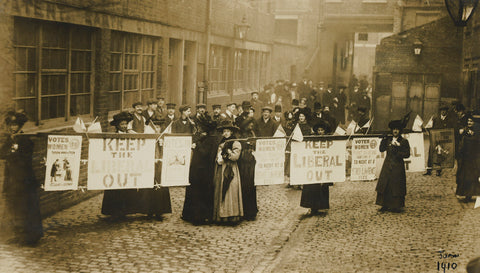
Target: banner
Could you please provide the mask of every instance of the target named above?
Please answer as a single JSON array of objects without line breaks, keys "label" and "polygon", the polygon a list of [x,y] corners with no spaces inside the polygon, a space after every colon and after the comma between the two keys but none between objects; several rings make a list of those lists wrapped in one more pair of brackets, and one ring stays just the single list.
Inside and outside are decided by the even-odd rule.
[{"label": "banner", "polygon": [[[404,159],[406,172],[420,172],[425,170],[425,152],[424,137],[423,133],[411,133],[409,134],[402,134],[403,137],[409,141],[410,149],[410,157]],[[377,164],[376,176],[378,177],[380,173],[386,154],[386,152],[378,153],[376,165]]]},{"label": "banner", "polygon": [[162,187],[179,186],[189,186],[189,175],[191,156],[192,136],[165,136],[163,143],[163,157],[162,162],[161,185]]},{"label": "banner", "polygon": [[155,157],[155,139],[137,138],[133,137],[116,138],[94,138],[90,137],[89,142],[88,181],[87,186],[89,190],[106,190],[117,189],[140,188],[153,188],[154,183]]},{"label": "banner", "polygon": [[81,136],[49,135],[47,145],[46,173],[45,178],[45,191],[76,190],[78,186],[82,140]]},{"label": "banner", "polygon": [[283,184],[284,182],[285,147],[286,143],[285,137],[280,139],[257,139],[256,141],[255,160],[256,158],[255,173],[255,185],[264,185]]},{"label": "banner", "polygon": [[379,153],[380,138],[354,138],[352,141],[352,158],[351,173],[350,180],[353,181],[374,180],[377,176],[376,175],[376,169],[377,167],[376,160]]},{"label": "banner", "polygon": [[312,141],[308,140],[303,142],[291,142],[290,178],[290,185],[313,184],[335,182],[345,182],[345,168],[346,140],[316,140]]},{"label": "banner", "polygon": [[430,129],[430,147],[433,152],[432,162],[433,164],[433,168],[440,165],[443,168],[453,168],[454,164],[455,144],[454,137],[454,133],[453,129]]}]

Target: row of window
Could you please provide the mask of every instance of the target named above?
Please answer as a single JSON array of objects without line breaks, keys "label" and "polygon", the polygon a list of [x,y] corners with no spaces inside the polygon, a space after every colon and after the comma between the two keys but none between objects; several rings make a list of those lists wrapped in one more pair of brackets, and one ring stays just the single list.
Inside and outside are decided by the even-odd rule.
[{"label": "row of window", "polygon": [[[16,63],[15,73],[15,92],[14,99],[17,110],[24,109],[30,120],[35,121],[59,118],[68,118],[80,115],[87,115],[93,112],[94,69],[95,63],[95,36],[93,28],[44,21],[16,18],[14,22],[14,43]],[[107,106],[110,111],[116,111],[130,107],[136,101],[144,102],[155,96],[159,66],[159,48],[162,44],[160,38],[120,32],[112,31],[109,51],[110,61],[108,75]],[[211,46],[209,88],[210,92],[226,92],[229,79],[235,84],[233,89],[254,89],[266,83],[268,53],[258,51],[236,50],[234,54],[234,63],[233,80],[228,77],[229,47]]]},{"label": "row of window", "polygon": [[[250,50],[236,49],[233,53],[233,69],[232,73],[233,77],[233,90],[254,90],[266,84],[266,80],[268,61],[268,53],[266,52]],[[230,80],[228,70],[231,57],[230,56],[231,48],[215,45],[210,46],[209,79],[209,91],[215,93],[226,93],[228,90],[228,83]]]}]

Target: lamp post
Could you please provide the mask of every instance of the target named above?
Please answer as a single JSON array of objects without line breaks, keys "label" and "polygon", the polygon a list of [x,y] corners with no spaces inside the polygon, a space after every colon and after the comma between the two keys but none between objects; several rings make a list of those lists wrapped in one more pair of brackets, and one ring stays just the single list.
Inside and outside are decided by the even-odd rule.
[{"label": "lamp post", "polygon": [[250,25],[248,24],[245,16],[244,15],[240,24],[235,24],[235,38],[238,39],[245,40],[247,35],[247,33],[250,27]]},{"label": "lamp post", "polygon": [[416,39],[413,44],[414,52],[415,55],[418,56],[420,55],[423,47],[423,43],[418,39]]},{"label": "lamp post", "polygon": [[462,27],[466,26],[468,21],[471,17],[475,10],[479,1],[480,0],[445,0],[445,4],[448,12],[453,21],[456,26]]}]

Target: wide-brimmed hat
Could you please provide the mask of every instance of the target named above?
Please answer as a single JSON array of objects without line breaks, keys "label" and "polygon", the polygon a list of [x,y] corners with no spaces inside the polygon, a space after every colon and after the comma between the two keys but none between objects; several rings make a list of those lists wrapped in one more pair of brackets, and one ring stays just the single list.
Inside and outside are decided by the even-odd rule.
[{"label": "wide-brimmed hat", "polygon": [[396,129],[402,130],[404,127],[404,125],[402,121],[400,120],[393,120],[389,122],[388,126],[391,130]]},{"label": "wide-brimmed hat", "polygon": [[324,129],[326,133],[330,133],[331,129],[330,125],[327,121],[320,119],[313,127],[313,131],[316,133],[319,127]]},{"label": "wide-brimmed hat", "polygon": [[262,108],[262,112],[266,110],[271,112],[270,113],[274,112],[273,111],[272,107],[268,106],[265,106]]},{"label": "wide-brimmed hat", "polygon": [[251,123],[255,123],[255,122],[254,118],[250,117],[248,118],[247,118],[240,123],[242,124],[239,124],[241,129],[244,130],[247,126],[247,125]]},{"label": "wide-brimmed hat", "polygon": [[251,94],[251,95],[258,94],[259,94],[259,92],[255,90],[256,91],[252,91]]},{"label": "wide-brimmed hat", "polygon": [[229,120],[225,120],[221,121],[217,128],[217,130],[229,129],[233,131],[238,131],[239,129],[240,128],[233,124],[233,121]]},{"label": "wide-brimmed hat", "polygon": [[449,110],[449,106],[445,104],[441,104],[439,108],[440,112],[442,110]]},{"label": "wide-brimmed hat", "polygon": [[7,125],[16,124],[20,126],[21,128],[28,120],[28,119],[24,112],[20,111],[19,112],[9,111],[6,116],[5,121]]},{"label": "wide-brimmed hat", "polygon": [[293,99],[292,102],[292,106],[298,106],[299,104],[299,100],[297,99]]},{"label": "wide-brimmed hat", "polygon": [[243,101],[242,103],[242,107],[244,110],[250,107],[251,107],[251,103],[248,101]]},{"label": "wide-brimmed hat", "polygon": [[113,116],[113,120],[110,123],[111,126],[117,126],[120,122],[126,120],[124,121],[131,122],[129,121],[133,120],[133,116],[130,113],[126,112],[121,112]]},{"label": "wide-brimmed hat", "polygon": [[317,110],[322,109],[321,103],[319,102],[315,102],[314,105],[314,110]]}]

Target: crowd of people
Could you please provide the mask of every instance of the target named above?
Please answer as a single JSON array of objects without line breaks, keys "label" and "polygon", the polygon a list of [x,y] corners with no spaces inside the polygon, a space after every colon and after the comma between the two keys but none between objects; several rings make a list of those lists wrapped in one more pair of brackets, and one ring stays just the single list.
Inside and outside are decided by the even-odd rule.
[{"label": "crowd of people", "polygon": [[[366,90],[359,91],[355,85],[348,100],[342,85],[338,92],[329,87],[321,93],[306,80],[298,84],[279,81],[265,87],[265,92],[251,92],[251,99],[238,103],[231,102],[224,105],[212,104],[212,114],[208,113],[206,104],[197,104],[193,113],[190,105],[181,105],[178,109],[174,103],[166,103],[162,97],[150,100],[144,106],[140,101],[133,104],[133,112],[124,111],[114,115],[110,124],[118,134],[129,133],[165,133],[170,127],[173,134],[190,134],[192,138],[192,154],[189,175],[190,186],[186,187],[182,219],[197,225],[214,223],[234,225],[243,220],[255,220],[258,210],[254,177],[256,160],[254,154],[256,137],[271,137],[281,128],[288,137],[297,125],[304,135],[322,136],[332,134],[337,126],[352,118],[360,125],[369,120],[370,102]],[[22,135],[21,128],[27,119],[24,113],[9,112],[5,121],[11,134],[1,148],[1,157],[7,161],[7,172],[3,190],[6,194],[7,208],[13,216],[6,225],[12,226],[19,239],[28,244],[35,244],[43,235],[37,190],[39,186],[33,173],[32,163],[33,143],[27,136]],[[453,128],[455,133],[455,157],[457,161],[457,195],[464,196],[464,202],[470,202],[473,196],[480,196],[480,165],[479,154],[480,116],[466,110],[463,105],[457,103],[451,107],[445,106],[440,107],[439,114],[433,118],[432,129]],[[401,212],[405,205],[406,183],[404,160],[410,156],[410,147],[407,139],[402,138],[402,131],[405,127],[405,120],[394,120],[389,123],[390,133],[381,139],[380,151],[386,151],[386,156],[376,188],[377,194],[376,204],[381,206],[381,211]],[[172,212],[169,189],[159,186],[162,162],[155,162],[155,188],[149,189],[105,190],[101,212],[112,220],[119,220],[130,214],[140,213],[161,221],[163,214]],[[329,188],[331,183],[303,185],[300,206],[310,209],[310,215],[324,213],[329,207]],[[432,175],[432,168],[437,169],[437,175],[441,175],[441,166],[436,148],[431,148],[429,154],[428,168],[425,175]],[[163,146],[159,140],[156,157],[161,158]],[[285,164],[287,176],[289,167],[287,155]]]}]

